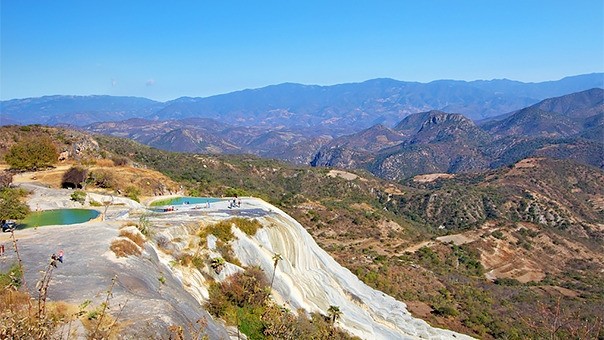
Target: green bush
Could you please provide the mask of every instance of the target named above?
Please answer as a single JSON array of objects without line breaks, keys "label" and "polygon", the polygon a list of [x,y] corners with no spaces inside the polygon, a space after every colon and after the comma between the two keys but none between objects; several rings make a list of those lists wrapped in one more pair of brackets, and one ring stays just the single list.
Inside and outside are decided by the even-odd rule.
[{"label": "green bush", "polygon": [[57,149],[50,138],[46,136],[42,136],[38,137],[25,139],[13,145],[5,156],[5,161],[11,168],[19,170],[35,170],[51,166],[57,161],[58,157]]},{"label": "green bush", "polygon": [[19,220],[25,218],[29,214],[30,210],[27,204],[21,202],[20,198],[26,196],[26,191],[21,189],[9,188],[8,187],[0,189],[0,220]]},{"label": "green bush", "polygon": [[87,194],[84,191],[80,190],[75,190],[71,195],[71,200],[77,202],[84,205]]},{"label": "green bush", "polygon": [[16,289],[21,286],[23,273],[22,273],[21,269],[17,263],[15,263],[10,267],[6,273],[0,273],[0,290],[9,289]]},{"label": "green bush", "polygon": [[106,170],[97,170],[90,172],[87,181],[100,188],[113,188],[115,185],[115,181],[114,177],[112,173]]},{"label": "green bush", "polygon": [[498,239],[504,239],[504,235],[500,230],[496,230],[492,232],[491,235],[492,236]]},{"label": "green bush", "polygon": [[252,236],[256,234],[257,230],[262,227],[262,226],[258,220],[254,219],[240,218],[236,217],[228,220],[226,221],[232,221],[232,223],[248,235]]},{"label": "green bush", "polygon": [[213,235],[224,242],[229,242],[235,237],[231,230],[232,226],[232,222],[230,219],[228,220],[221,221],[215,224],[210,225],[205,228],[200,232],[199,236],[205,239],[208,235],[212,234]]},{"label": "green bush", "polygon": [[441,304],[443,305],[433,306],[433,312],[438,315],[443,316],[450,316],[455,317],[459,315],[459,311],[453,306],[446,304]]},{"label": "green bush", "polygon": [[137,202],[140,202],[139,197],[139,196],[141,193],[140,189],[138,187],[132,186],[128,186],[125,190],[126,197],[127,197]]},{"label": "green bush", "polygon": [[227,188],[224,192],[224,196],[229,197],[235,197],[248,196],[248,194],[244,189],[238,188]]},{"label": "green bush", "polygon": [[91,206],[98,207],[103,206],[103,204],[102,203],[92,199],[90,199],[89,203]]}]

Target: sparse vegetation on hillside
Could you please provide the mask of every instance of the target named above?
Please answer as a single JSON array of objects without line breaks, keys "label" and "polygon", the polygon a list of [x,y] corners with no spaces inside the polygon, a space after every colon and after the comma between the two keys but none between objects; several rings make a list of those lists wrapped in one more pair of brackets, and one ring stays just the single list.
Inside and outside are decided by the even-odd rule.
[{"label": "sparse vegetation on hillside", "polygon": [[[325,250],[369,285],[408,303],[412,312],[433,324],[484,338],[577,338],[581,327],[583,333],[596,338],[604,332],[600,316],[603,300],[601,272],[604,267],[602,256],[603,230],[599,224],[604,218],[604,211],[601,207],[604,178],[601,170],[564,161],[531,159],[488,173],[462,175],[423,183],[408,181],[401,184],[382,181],[360,171],[345,179],[324,169],[289,166],[279,162],[246,156],[211,156],[169,153],[111,137],[99,137],[99,142],[107,157],[128,157],[135,166],[156,169],[176,180],[192,195],[215,196],[238,193],[260,197],[280,207],[301,223]],[[518,267],[492,282],[483,276],[489,269],[484,258],[498,252],[512,259],[526,260],[544,275],[518,281],[527,269]],[[225,261],[235,263],[228,241],[232,239],[231,222],[227,225],[209,226],[200,236],[211,233],[218,237],[217,248]],[[461,233],[478,235],[463,245],[444,244],[435,240],[436,236]],[[208,265],[209,258],[190,254],[182,257],[182,263],[200,267]],[[549,315],[557,311],[568,323],[552,332]],[[265,312],[290,321],[282,311],[269,309]],[[276,320],[272,327],[267,320],[264,330],[285,327]],[[107,171],[115,176],[117,169],[109,167]],[[426,247],[410,248],[421,241]],[[250,333],[257,326],[250,320]],[[589,332],[582,328],[587,323],[591,324]],[[573,256],[582,261],[569,261]],[[240,321],[249,316],[240,314]]]},{"label": "sparse vegetation on hillside", "polygon": [[243,272],[235,274],[222,283],[211,283],[209,291],[210,297],[205,307],[212,314],[225,320],[228,324],[236,326],[249,339],[357,339],[336,328],[331,317],[313,313],[309,320],[303,311],[299,311],[297,316],[291,312],[275,304],[266,293],[269,288],[268,282],[263,271],[257,267],[249,267]]},{"label": "sparse vegetation on hillside", "polygon": [[[522,221],[535,223],[552,234],[552,239],[571,239],[594,249],[601,249],[602,237],[594,223],[602,219],[596,205],[585,204],[601,199],[603,176],[599,170],[563,161],[543,160],[529,161],[484,174],[458,175],[451,179],[442,178],[428,183],[405,182],[403,186],[384,182],[366,175],[359,179],[348,180],[337,176],[328,176],[329,169],[292,168],[281,163],[244,156],[205,156],[168,153],[104,136],[101,145],[119,154],[130,155],[138,162],[155,167],[186,183],[188,188],[197,194],[218,195],[231,188],[239,188],[279,206],[303,224],[323,248],[368,284],[406,302],[424,304],[430,312],[420,315],[432,324],[485,338],[515,338],[532,337],[547,333],[547,320],[529,323],[529,307],[546,298],[556,297],[551,291],[535,291],[532,287],[538,283],[511,285],[495,284],[484,279],[480,253],[489,249],[487,243],[480,247],[456,246],[430,247],[407,255],[404,250],[413,243],[428,240],[435,236],[480,228],[486,223],[509,225]],[[536,247],[537,239],[519,231],[518,237],[508,238],[502,232],[501,241],[523,256]],[[577,289],[593,297],[582,281],[571,282],[560,273],[554,284]],[[593,318],[602,299],[583,299],[584,317]],[[569,310],[579,307],[565,296],[563,306]],[[572,276],[589,279],[583,271]],[[545,252],[543,256],[557,257],[555,253]],[[566,331],[561,329],[555,336],[561,337]],[[594,333],[603,332],[599,323]]]}]

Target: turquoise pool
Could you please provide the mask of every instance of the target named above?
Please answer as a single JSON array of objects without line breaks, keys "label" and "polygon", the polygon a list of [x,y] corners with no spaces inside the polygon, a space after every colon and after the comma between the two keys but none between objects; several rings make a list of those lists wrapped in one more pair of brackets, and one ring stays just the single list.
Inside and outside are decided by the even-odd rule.
[{"label": "turquoise pool", "polygon": [[171,199],[159,200],[151,203],[151,206],[162,206],[173,205],[194,204],[204,204],[218,202],[223,200],[219,198],[201,197],[176,197]]},{"label": "turquoise pool", "polygon": [[26,218],[20,221],[18,228],[29,228],[50,225],[63,225],[81,223],[86,222],[99,216],[99,212],[95,210],[85,209],[58,209],[54,210],[49,210],[34,212],[30,213]]}]

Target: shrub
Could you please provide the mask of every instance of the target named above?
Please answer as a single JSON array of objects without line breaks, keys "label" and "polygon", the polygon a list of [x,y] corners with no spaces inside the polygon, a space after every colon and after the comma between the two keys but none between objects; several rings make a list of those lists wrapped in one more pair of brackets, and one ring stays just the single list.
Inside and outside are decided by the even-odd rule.
[{"label": "shrub", "polygon": [[257,230],[262,227],[262,226],[259,221],[255,219],[251,219],[241,218],[236,217],[228,220],[226,221],[231,221],[240,229],[248,235],[252,236],[256,234]]},{"label": "shrub", "polygon": [[234,188],[227,188],[224,193],[224,196],[229,197],[243,196],[247,196],[248,195],[246,191],[244,189]]},{"label": "shrub", "polygon": [[199,237],[205,238],[211,234],[215,236],[224,242],[228,242],[234,239],[234,235],[231,229],[232,225],[232,221],[230,220],[225,220],[208,226],[200,232]]},{"label": "shrub", "polygon": [[129,186],[125,189],[126,193],[126,197],[127,197],[137,202],[140,202],[138,196],[141,194],[140,189],[134,186]]},{"label": "shrub", "polygon": [[0,188],[2,188],[9,187],[9,186],[12,182],[13,175],[9,172],[7,171],[4,171],[0,172]]},{"label": "shrub", "polygon": [[515,279],[511,278],[498,278],[493,282],[498,285],[513,286],[518,286],[523,284],[519,281]]},{"label": "shrub", "polygon": [[57,149],[50,138],[46,136],[41,136],[39,137],[25,139],[13,145],[5,156],[5,161],[9,164],[11,168],[21,170],[35,170],[53,165],[57,161],[58,157]]},{"label": "shrub", "polygon": [[88,180],[89,182],[100,188],[112,188],[115,186],[115,182],[114,175],[110,172],[106,170],[95,170],[89,173]]},{"label": "shrub", "polygon": [[6,273],[0,273],[0,291],[8,288],[15,289],[19,288],[21,285],[22,271],[19,265],[16,263],[10,267]]},{"label": "shrub", "polygon": [[75,190],[71,195],[71,200],[77,202],[84,205],[86,197],[86,193],[83,191],[79,190]]},{"label": "shrub", "polygon": [[225,260],[226,261],[235,265],[240,266],[242,265],[240,261],[236,257],[230,244],[224,242],[220,240],[218,240],[216,244],[217,250],[217,251],[221,253]]},{"label": "shrub", "polygon": [[91,206],[98,207],[103,206],[103,204],[102,203],[92,199],[90,199],[89,203]]},{"label": "shrub", "polygon": [[82,188],[83,184],[86,180],[88,176],[88,170],[83,168],[77,167],[73,167],[64,173],[61,184],[62,188]]},{"label": "shrub", "polygon": [[142,215],[139,217],[139,221],[136,225],[137,228],[144,236],[149,237],[151,236],[151,231],[150,226],[151,226],[148,215]]},{"label": "shrub", "polygon": [[112,157],[111,160],[112,160],[114,165],[117,166],[127,166],[129,161],[128,158],[124,157]]},{"label": "shrub", "polygon": [[453,306],[446,304],[441,304],[443,305],[433,306],[433,312],[438,315],[443,316],[450,316],[454,317],[459,315],[459,311]]},{"label": "shrub", "polygon": [[491,233],[492,236],[498,239],[504,239],[504,235],[500,230],[496,230]]}]

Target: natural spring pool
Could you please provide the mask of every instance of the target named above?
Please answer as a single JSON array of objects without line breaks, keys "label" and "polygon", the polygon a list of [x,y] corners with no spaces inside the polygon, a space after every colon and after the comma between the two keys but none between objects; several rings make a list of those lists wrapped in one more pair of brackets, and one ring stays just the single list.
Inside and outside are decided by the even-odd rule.
[{"label": "natural spring pool", "polygon": [[18,228],[22,229],[50,225],[66,225],[86,222],[99,216],[100,212],[89,209],[58,209],[52,210],[39,211],[30,213],[27,217],[18,223]]}]

